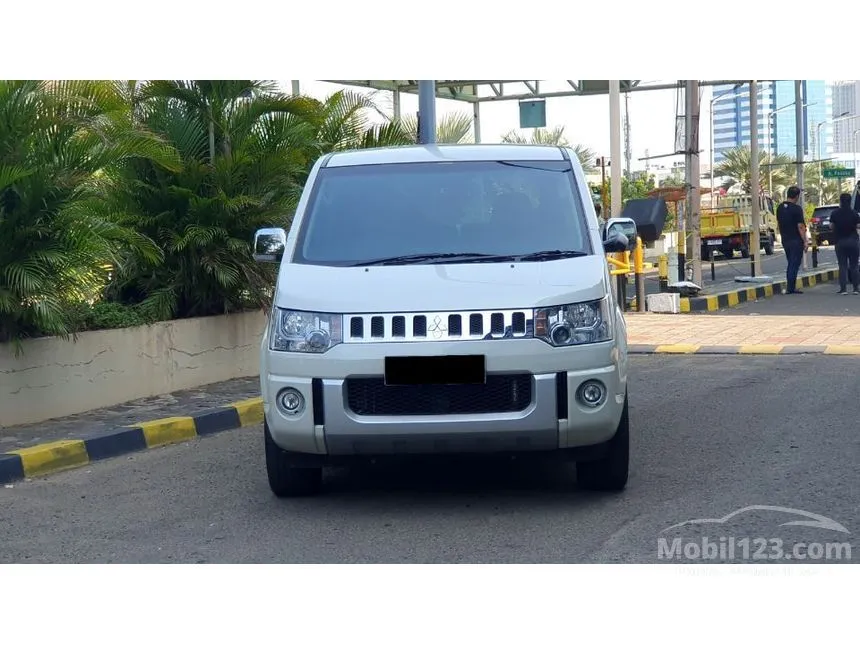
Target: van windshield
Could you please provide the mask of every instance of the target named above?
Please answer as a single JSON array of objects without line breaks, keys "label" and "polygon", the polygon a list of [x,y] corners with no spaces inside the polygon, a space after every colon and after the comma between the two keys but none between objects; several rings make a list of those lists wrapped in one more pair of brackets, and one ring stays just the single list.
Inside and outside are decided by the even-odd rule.
[{"label": "van windshield", "polygon": [[568,162],[470,162],[410,163],[327,168],[321,169],[299,235],[294,261],[299,263],[344,266],[367,264],[394,258],[408,258],[415,263],[442,261],[480,261],[503,255],[536,261],[592,253],[586,221]]}]

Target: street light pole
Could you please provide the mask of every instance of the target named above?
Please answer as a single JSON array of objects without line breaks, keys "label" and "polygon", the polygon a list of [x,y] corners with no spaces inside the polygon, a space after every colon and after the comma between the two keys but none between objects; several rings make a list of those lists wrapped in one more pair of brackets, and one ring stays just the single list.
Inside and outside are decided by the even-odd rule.
[{"label": "street light pole", "polygon": [[713,198],[714,192],[714,167],[715,163],[714,140],[714,119],[713,106],[728,94],[732,94],[731,98],[737,98],[736,90],[743,84],[738,83],[730,89],[710,99],[709,104],[710,132],[710,192],[711,208],[714,208]]},{"label": "street light pole", "polygon": [[856,173],[857,165],[857,148],[856,146],[858,133],[860,133],[860,129],[855,129],[852,134],[852,143],[853,161],[853,165],[854,177],[856,181],[857,175],[857,171]]}]

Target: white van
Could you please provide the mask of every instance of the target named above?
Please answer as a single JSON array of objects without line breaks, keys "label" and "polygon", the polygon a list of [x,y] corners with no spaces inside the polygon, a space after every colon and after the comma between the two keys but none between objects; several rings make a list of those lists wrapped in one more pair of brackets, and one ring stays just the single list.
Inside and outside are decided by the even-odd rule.
[{"label": "white van", "polygon": [[266,463],[271,490],[278,496],[308,495],[320,491],[323,467],[345,458],[406,454],[562,451],[576,461],[579,485],[600,490],[623,490],[628,478],[627,336],[624,317],[613,291],[605,253],[627,250],[629,241],[613,219],[601,228],[579,161],[571,150],[547,146],[487,145],[431,145],[339,152],[322,157],[313,167],[288,234],[283,229],[262,229],[254,236],[256,260],[280,263],[270,322],[262,340],[260,379],[264,404]]}]

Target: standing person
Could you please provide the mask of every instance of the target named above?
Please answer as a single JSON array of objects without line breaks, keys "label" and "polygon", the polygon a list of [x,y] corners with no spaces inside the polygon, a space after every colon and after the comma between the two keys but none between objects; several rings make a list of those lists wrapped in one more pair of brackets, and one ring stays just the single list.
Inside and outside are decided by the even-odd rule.
[{"label": "standing person", "polygon": [[786,200],[781,203],[776,213],[781,243],[786,254],[787,264],[786,276],[787,280],[787,294],[799,294],[804,293],[797,289],[797,277],[806,247],[806,224],[803,210],[798,203],[801,189],[796,186],[788,188]]},{"label": "standing person", "polygon": [[834,237],[834,242],[839,268],[839,282],[840,288],[838,294],[848,294],[847,287],[849,278],[853,286],[853,294],[860,294],[860,276],[858,276],[858,260],[860,260],[860,239],[857,228],[860,223],[860,216],[851,206],[852,194],[842,193],[840,197],[840,207],[831,214],[830,220]]}]

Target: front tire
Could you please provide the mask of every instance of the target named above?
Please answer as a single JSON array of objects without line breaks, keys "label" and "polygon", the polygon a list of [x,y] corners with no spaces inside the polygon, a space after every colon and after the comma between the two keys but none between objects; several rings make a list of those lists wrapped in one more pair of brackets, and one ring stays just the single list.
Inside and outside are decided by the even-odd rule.
[{"label": "front tire", "polygon": [[626,394],[621,418],[616,432],[612,439],[608,442],[606,454],[598,460],[578,463],[576,467],[577,483],[580,487],[589,490],[618,492],[624,490],[627,484],[629,469],[629,423],[628,400]]},{"label": "front tire", "polygon": [[318,494],[322,486],[322,467],[301,467],[297,466],[291,454],[277,446],[271,436],[267,422],[264,422],[266,468],[271,491],[279,498],[289,497],[310,496]]}]

